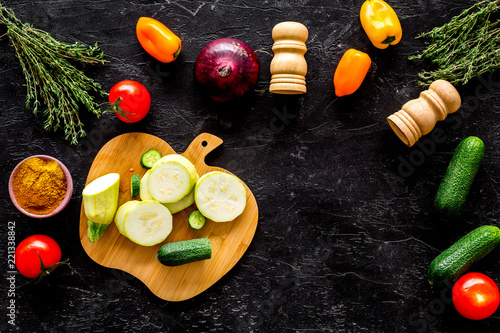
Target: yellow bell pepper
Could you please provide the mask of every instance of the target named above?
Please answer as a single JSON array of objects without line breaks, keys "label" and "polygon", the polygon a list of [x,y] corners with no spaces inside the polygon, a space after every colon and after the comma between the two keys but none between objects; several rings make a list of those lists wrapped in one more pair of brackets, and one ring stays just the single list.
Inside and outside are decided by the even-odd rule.
[{"label": "yellow bell pepper", "polygon": [[402,34],[402,30],[400,22],[396,13],[384,0],[366,0],[363,4],[360,11],[360,18],[362,26],[365,32],[374,46],[380,49],[385,49],[390,45],[395,45],[401,40]]}]

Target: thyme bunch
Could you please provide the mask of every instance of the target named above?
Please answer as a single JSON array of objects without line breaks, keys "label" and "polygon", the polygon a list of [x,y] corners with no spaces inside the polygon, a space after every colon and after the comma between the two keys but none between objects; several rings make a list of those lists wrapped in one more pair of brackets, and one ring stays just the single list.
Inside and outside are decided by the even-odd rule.
[{"label": "thyme bunch", "polygon": [[23,22],[16,18],[13,12],[8,10],[0,3],[0,23],[6,26],[10,41],[14,47],[25,78],[27,90],[26,107],[33,108],[33,113],[37,115],[39,108],[45,106],[43,113],[45,117],[44,130],[51,131],[64,130],[65,138],[73,144],[78,144],[78,139],[85,136],[84,126],[79,117],[79,107],[82,106],[99,118],[101,114],[100,105],[96,103],[90,93],[94,92],[107,97],[107,93],[102,90],[100,84],[85,75],[83,71],[75,67],[69,60],[81,63],[105,63],[104,56],[97,44],[91,47],[78,42],[71,44],[58,41],[48,33]]},{"label": "thyme bunch", "polygon": [[436,27],[427,33],[420,34],[417,38],[427,37],[430,43],[425,50],[416,56],[410,56],[409,60],[427,58],[438,68],[430,71],[423,70],[418,75],[421,80],[418,85],[425,86],[438,79],[444,79],[455,85],[465,84],[472,78],[487,72],[493,72],[500,67],[500,29],[498,25],[500,21],[490,21],[490,16],[500,9],[496,1],[484,0],[476,3],[472,6],[453,18],[447,23],[440,27]]}]

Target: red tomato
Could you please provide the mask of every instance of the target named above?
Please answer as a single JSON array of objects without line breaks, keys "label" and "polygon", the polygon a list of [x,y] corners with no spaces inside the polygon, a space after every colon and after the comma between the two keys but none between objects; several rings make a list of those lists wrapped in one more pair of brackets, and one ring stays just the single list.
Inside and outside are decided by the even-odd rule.
[{"label": "red tomato", "polygon": [[[18,271],[24,276],[28,278],[35,278],[40,275],[42,266],[41,264],[40,257],[41,257],[44,267],[48,268],[60,262],[61,256],[61,249],[55,240],[45,235],[33,235],[28,237],[19,243],[15,251],[15,264]],[[53,270],[57,266],[53,266],[49,271]]]},{"label": "red tomato", "polygon": [[[124,80],[114,85],[110,91],[109,96],[109,102],[112,104],[111,111],[115,112],[116,116],[121,120],[128,123],[136,122],[141,120],[146,116],[149,111],[151,103],[150,94],[144,86],[138,82],[131,80]],[[117,102],[117,101],[121,96],[121,100]]]},{"label": "red tomato", "polygon": [[463,316],[469,319],[478,320],[484,319],[492,315],[497,309],[500,303],[500,297],[499,288],[492,279],[485,275],[480,273],[468,273],[461,277],[454,285],[452,291],[452,297],[454,305],[458,312]]}]

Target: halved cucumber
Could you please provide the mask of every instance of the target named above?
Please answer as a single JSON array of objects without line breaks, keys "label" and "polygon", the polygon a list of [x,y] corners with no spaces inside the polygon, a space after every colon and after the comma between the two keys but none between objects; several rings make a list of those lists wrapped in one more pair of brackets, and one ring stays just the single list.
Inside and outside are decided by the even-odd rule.
[{"label": "halved cucumber", "polygon": [[123,223],[123,231],[130,240],[140,245],[151,246],[162,242],[165,240],[172,230],[172,215],[166,207],[155,201],[141,201],[134,207],[133,207],[126,212]]},{"label": "halved cucumber", "polygon": [[215,222],[223,222],[232,221],[244,211],[246,204],[246,191],[241,181],[236,177],[228,173],[217,171],[204,174],[198,181],[195,187],[195,202],[200,212],[207,218]]},{"label": "halved cucumber", "polygon": [[[168,208],[172,215],[190,206],[194,203],[194,187],[188,194],[178,201],[173,203],[163,203],[164,206]],[[150,194],[149,190],[148,181],[151,170],[148,170],[144,175],[141,180],[140,195],[141,200],[154,200],[153,196]],[[198,174],[197,177],[198,180]]]},{"label": "halved cucumber", "polygon": [[194,165],[187,159],[180,155],[173,154],[162,157],[151,170],[148,181],[149,192],[154,199],[162,203],[170,203],[179,201],[192,190],[196,182],[198,176]]},{"label": "halved cucumber", "polygon": [[115,216],[115,223],[121,235],[127,236],[124,231],[123,226],[124,219],[127,212],[134,207],[140,202],[136,200],[131,200],[133,201],[128,201],[121,205],[118,209]]}]

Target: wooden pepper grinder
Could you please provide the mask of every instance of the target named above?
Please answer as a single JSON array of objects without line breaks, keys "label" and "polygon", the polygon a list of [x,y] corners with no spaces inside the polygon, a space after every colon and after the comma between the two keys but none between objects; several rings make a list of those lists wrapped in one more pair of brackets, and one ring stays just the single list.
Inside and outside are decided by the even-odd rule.
[{"label": "wooden pepper grinder", "polygon": [[272,75],[269,90],[272,93],[285,94],[302,94],[306,93],[306,85],[305,76],[307,72],[307,63],[303,55],[308,51],[305,42],[308,37],[308,30],[303,24],[296,22],[281,22],[274,27],[272,31],[272,36],[274,43],[272,49],[274,53],[274,57],[271,62],[270,70]]},{"label": "wooden pepper grinder", "polygon": [[411,100],[402,106],[401,110],[393,114],[387,118],[388,123],[396,134],[407,146],[411,147],[422,136],[427,134],[433,129],[437,122],[445,119],[447,115],[458,110],[461,104],[461,99],[459,94],[455,87],[447,81],[443,80],[437,80],[430,85],[428,90],[421,92],[418,99]]}]

